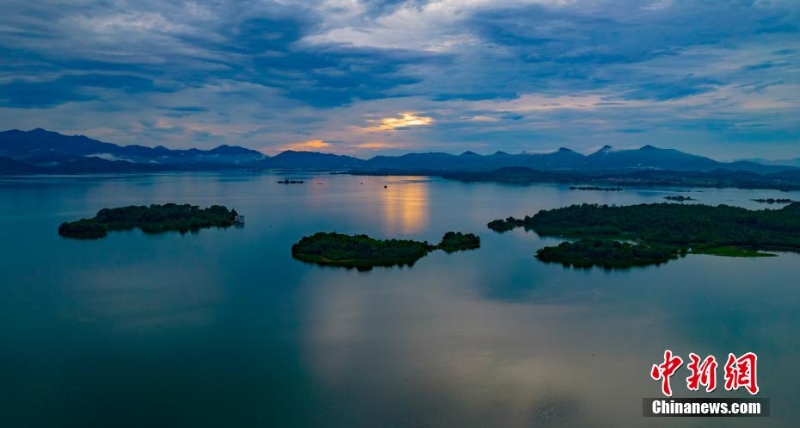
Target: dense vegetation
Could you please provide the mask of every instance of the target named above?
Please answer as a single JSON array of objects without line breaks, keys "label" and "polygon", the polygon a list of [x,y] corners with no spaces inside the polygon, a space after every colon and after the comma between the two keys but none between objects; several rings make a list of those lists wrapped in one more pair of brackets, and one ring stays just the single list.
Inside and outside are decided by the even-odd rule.
[{"label": "dense vegetation", "polygon": [[779,199],[770,198],[766,199],[753,199],[753,201],[761,203],[776,204],[774,203],[783,204],[788,204],[794,202],[793,200],[789,199]]},{"label": "dense vegetation", "polygon": [[523,219],[517,219],[513,217],[509,217],[505,219],[499,219],[489,222],[487,226],[491,229],[495,231],[500,233],[512,230],[517,227],[526,227],[526,230],[530,229],[526,225],[530,218],[531,217],[527,216]]},{"label": "dense vegetation", "polygon": [[62,223],[58,229],[60,236],[83,239],[93,239],[105,237],[109,231],[139,228],[146,233],[157,233],[171,231],[188,232],[210,227],[227,227],[234,224],[238,213],[234,210],[230,210],[223,206],[216,205],[203,209],[188,204],[180,205],[170,203],[162,205],[138,206],[129,206],[118,208],[100,210],[94,218]]},{"label": "dense vegetation", "polygon": [[664,199],[672,201],[682,202],[687,201],[691,201],[696,200],[690,197],[681,195],[676,195],[678,196],[668,196],[664,197]]},{"label": "dense vegetation", "polygon": [[[800,252],[800,203],[793,203],[779,210],[751,210],[723,205],[718,206],[671,204],[646,204],[620,207],[583,204],[558,209],[541,211],[532,217],[528,216],[522,219],[510,218],[489,223],[490,228],[500,231],[509,230],[515,227],[523,227],[544,236],[637,241],[635,248],[599,246],[613,252],[613,261],[625,255],[627,262],[615,262],[613,266],[635,265],[656,254],[677,254],[691,250],[696,253],[724,255],[751,256],[762,250],[783,250]],[[585,241],[562,247],[557,251],[553,249],[542,249],[537,255],[540,259],[568,264],[585,265],[589,259],[596,265],[610,265],[596,245],[590,245]]]},{"label": "dense vegetation", "polygon": [[[490,171],[463,172],[417,171],[391,171],[392,175],[434,175],[465,182],[494,182],[512,184],[555,183],[566,184],[578,182],[601,186],[631,186],[640,187],[647,186],[689,188],[694,187],[707,187],[720,188],[731,187],[757,189],[800,190],[800,171],[788,171],[772,173],[762,175],[745,171],[722,170],[700,171],[638,170],[629,170],[581,171],[577,170],[565,171],[554,170],[546,171],[522,167],[508,167]],[[381,175],[375,172],[371,175]]]},{"label": "dense vegetation", "polygon": [[621,268],[644,265],[659,264],[678,257],[679,254],[686,254],[672,246],[665,246],[625,243],[611,240],[595,239],[583,239],[576,242],[563,242],[557,246],[541,248],[535,256],[544,262],[557,262],[578,267],[602,266],[608,268]]},{"label": "dense vegetation", "polygon": [[464,234],[460,232],[446,232],[437,248],[449,253],[469,249],[475,249],[480,247],[480,238],[473,234]]},{"label": "dense vegetation", "polygon": [[593,191],[622,191],[623,189],[619,187],[608,187],[588,186],[573,186],[569,187],[570,190]]},{"label": "dense vegetation", "polygon": [[368,270],[375,266],[410,266],[433,250],[440,249],[449,252],[478,248],[480,244],[480,238],[473,234],[463,234],[459,232],[446,232],[439,245],[430,245],[427,241],[423,242],[408,240],[381,240],[372,238],[366,235],[349,235],[334,233],[319,232],[311,236],[304,237],[292,246],[292,254],[294,258],[304,261],[324,265],[329,265]]}]

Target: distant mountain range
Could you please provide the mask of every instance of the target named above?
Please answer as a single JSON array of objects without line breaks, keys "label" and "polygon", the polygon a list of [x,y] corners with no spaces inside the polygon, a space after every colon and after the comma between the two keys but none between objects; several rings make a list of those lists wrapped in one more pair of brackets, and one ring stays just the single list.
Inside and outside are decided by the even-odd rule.
[{"label": "distant mountain range", "polygon": [[[246,166],[262,160],[266,157],[259,152],[243,148],[223,145],[211,150],[190,149],[186,150],[173,150],[160,146],[154,148],[136,145],[123,146],[94,140],[84,136],[68,136],[40,129],[25,132],[17,130],[0,132],[0,155],[37,168],[36,172],[70,173],[93,172],[128,172],[176,169],[210,169],[234,166]],[[21,165],[15,164],[14,168],[19,169]],[[6,172],[4,167],[0,172]]]},{"label": "distant mountain range", "polygon": [[13,130],[0,132],[0,174],[42,174],[117,173],[194,170],[251,169],[304,169],[364,172],[426,173],[490,172],[505,168],[522,168],[540,171],[618,172],[645,171],[704,171],[725,170],[769,174],[787,171],[800,171],[795,166],[768,164],[751,161],[721,162],[671,149],[661,149],[649,145],[634,150],[616,150],[607,145],[591,155],[584,155],[563,147],[551,153],[515,154],[499,152],[489,155],[482,155],[467,151],[459,155],[443,153],[411,153],[399,156],[376,156],[366,160],[348,156],[313,152],[286,151],[272,157],[250,149],[225,145],[209,150],[192,149],[182,150],[134,145],[123,146],[99,141],[83,136],[68,136],[41,129],[28,131]]},{"label": "distant mountain range", "polygon": [[725,163],[671,149],[662,149],[647,145],[639,149],[629,150],[616,150],[609,146],[605,146],[596,152],[589,155],[583,155],[566,148],[561,148],[551,153],[529,154],[511,154],[500,152],[485,156],[467,152],[457,156],[444,153],[412,153],[396,157],[378,156],[362,162],[357,168],[371,170],[388,170],[401,171],[405,170],[432,171],[490,171],[510,167],[524,167],[537,170],[548,171],[565,170],[590,171],[650,170],[695,171],[708,171],[718,169],[764,173],[769,173],[793,169],[788,166],[774,166],[745,161]]},{"label": "distant mountain range", "polygon": [[777,160],[770,160],[759,158],[755,158],[751,159],[745,159],[742,161],[752,162],[761,164],[765,165],[780,166],[790,166],[800,168],[800,158],[789,159]]}]

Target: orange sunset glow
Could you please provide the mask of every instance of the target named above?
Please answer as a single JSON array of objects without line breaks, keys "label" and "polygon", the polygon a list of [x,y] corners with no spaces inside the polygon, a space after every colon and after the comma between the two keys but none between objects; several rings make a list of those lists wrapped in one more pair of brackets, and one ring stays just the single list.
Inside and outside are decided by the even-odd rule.
[{"label": "orange sunset glow", "polygon": [[423,177],[392,177],[382,195],[384,218],[384,231],[388,234],[412,234],[423,230],[429,224],[429,184],[425,182],[413,182]]}]

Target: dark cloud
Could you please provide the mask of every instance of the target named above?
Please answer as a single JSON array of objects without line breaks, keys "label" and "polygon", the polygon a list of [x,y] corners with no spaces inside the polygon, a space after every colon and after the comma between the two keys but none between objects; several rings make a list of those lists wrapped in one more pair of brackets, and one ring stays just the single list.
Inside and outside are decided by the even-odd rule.
[{"label": "dark cloud", "polygon": [[634,90],[626,95],[626,98],[631,99],[672,100],[712,91],[723,83],[712,79],[700,79],[689,76],[682,76],[677,79],[671,81],[651,82],[640,82],[636,85]]},{"label": "dark cloud", "polygon": [[[487,42],[501,46],[523,64],[513,64],[510,71],[499,70],[499,73],[512,73],[519,76],[515,81],[527,86],[537,85],[540,89],[563,88],[565,83],[576,89],[587,89],[621,85],[629,88],[632,98],[670,99],[699,93],[720,82],[689,78],[665,81],[654,75],[638,76],[618,72],[617,67],[677,56],[693,48],[733,48],[736,44],[755,40],[759,34],[772,33],[789,37],[798,37],[799,8],[784,9],[759,7],[748,1],[728,2],[677,2],[661,10],[641,11],[642,2],[620,4],[604,10],[588,13],[567,9],[553,9],[542,5],[484,10],[472,15],[467,24]],[[763,62],[757,66],[749,66],[748,71],[773,66]]]},{"label": "dark cloud", "polygon": [[511,99],[518,98],[520,94],[509,92],[473,92],[471,93],[444,93],[433,95],[432,100],[436,101],[466,100],[471,101],[489,100],[504,99]]},{"label": "dark cloud", "polygon": [[334,107],[348,104],[356,100],[368,100],[394,96],[391,91],[401,86],[419,83],[419,78],[402,74],[402,69],[409,64],[417,64],[426,60],[424,55],[396,52],[386,53],[374,50],[354,49],[291,50],[277,56],[262,56],[253,60],[254,73],[252,79],[266,85],[280,88],[290,98],[297,99],[317,107]]},{"label": "dark cloud", "polygon": [[179,112],[186,112],[190,113],[197,112],[204,112],[209,111],[209,108],[205,107],[197,106],[179,106],[175,107],[164,107],[164,109]]},{"label": "dark cloud", "polygon": [[158,86],[150,79],[135,76],[88,73],[89,74],[65,75],[51,81],[13,81],[7,84],[0,85],[0,103],[7,106],[23,108],[42,107],[48,107],[68,102],[98,99],[109,94],[105,92],[93,93],[93,89],[104,89],[125,93],[160,92],[170,91],[169,89]]},{"label": "dark cloud", "polygon": [[460,143],[493,144],[503,150],[548,148],[571,144],[598,145],[592,138],[607,140],[644,137],[666,146],[682,136],[708,143],[708,154],[726,153],[724,143],[745,128],[752,144],[800,142],[795,119],[800,112],[800,3],[788,1],[590,0],[571,2],[457,2],[450,0],[331,2],[315,0],[287,5],[267,0],[230,3],[213,0],[168,3],[149,0],[126,3],[87,0],[68,4],[54,0],[7,3],[0,18],[0,126],[119,130],[110,138],[122,142],[131,132],[130,123],[137,123],[138,143],[154,141],[188,145],[230,137],[229,143],[247,144],[250,139],[280,145],[315,138],[333,141],[376,142],[350,130],[367,127],[369,121],[407,111],[425,112],[436,120],[424,129],[380,135],[403,146],[455,146]]}]

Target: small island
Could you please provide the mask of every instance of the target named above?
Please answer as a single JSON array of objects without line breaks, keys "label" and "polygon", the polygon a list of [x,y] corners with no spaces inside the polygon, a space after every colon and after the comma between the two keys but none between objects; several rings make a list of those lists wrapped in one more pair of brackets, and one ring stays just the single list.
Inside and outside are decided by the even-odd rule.
[{"label": "small island", "polygon": [[582,186],[578,187],[574,186],[569,187],[570,190],[591,191],[621,191],[624,190],[620,187],[609,187],[587,186]]},{"label": "small island", "polygon": [[[523,219],[517,219],[513,217],[509,217],[505,219],[499,219],[489,222],[487,226],[494,231],[501,233],[512,230],[517,227],[525,227],[530,218],[531,217],[527,216]],[[530,228],[526,227],[526,231]]]},{"label": "small island", "polygon": [[83,239],[96,239],[105,237],[109,231],[130,230],[136,228],[150,234],[172,231],[177,231],[183,233],[190,231],[196,231],[203,228],[217,227],[224,228],[243,222],[243,218],[234,210],[230,210],[223,206],[215,205],[204,209],[188,204],[180,205],[172,203],[161,205],[139,206],[129,206],[111,209],[107,208],[101,209],[94,218],[62,223],[58,229],[59,235],[70,238]]},{"label": "small island", "polygon": [[676,195],[678,196],[668,196],[664,197],[664,199],[672,201],[682,202],[687,201],[694,201],[695,199],[690,197],[681,195]]},{"label": "small island", "polygon": [[276,182],[279,184],[301,184],[305,182],[302,180],[293,180],[286,179],[282,180]]},{"label": "small island", "polygon": [[643,244],[635,244],[610,240],[598,239],[584,239],[574,242],[563,242],[557,246],[541,248],[535,256],[540,260],[546,262],[553,262],[571,265],[577,267],[584,267],[601,266],[605,268],[625,268],[635,266],[658,265],[687,253],[675,247]]},{"label": "small island", "polygon": [[779,199],[769,198],[767,199],[754,199],[752,200],[759,203],[776,204],[789,204],[794,202],[796,202],[790,199]]},{"label": "small island", "polygon": [[480,247],[480,238],[473,233],[464,234],[460,232],[454,232],[450,231],[445,234],[439,244],[432,249],[440,249],[448,253],[473,249],[476,249]]},{"label": "small island", "polygon": [[527,216],[522,219],[510,218],[492,221],[487,226],[494,230],[504,231],[519,227],[534,231],[541,236],[561,237],[578,240],[540,249],[535,256],[542,261],[560,263],[566,266],[600,266],[619,268],[662,263],[689,253],[734,257],[768,257],[773,255],[763,251],[787,251],[800,252],[800,203],[793,203],[779,210],[751,210],[723,205],[715,206],[696,204],[689,205],[662,203],[627,206],[614,206],[585,204],[550,210],[544,210],[531,217]]},{"label": "small island", "polygon": [[464,234],[460,232],[447,232],[438,245],[431,245],[426,241],[422,242],[411,240],[399,240],[395,239],[385,240],[374,239],[366,235],[350,235],[335,233],[319,232],[313,235],[304,237],[292,246],[292,256],[301,261],[323,265],[335,266],[368,270],[376,266],[411,266],[419,259],[425,256],[430,252],[439,249],[449,253],[453,252],[480,248],[480,238],[473,234]]}]

